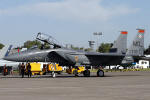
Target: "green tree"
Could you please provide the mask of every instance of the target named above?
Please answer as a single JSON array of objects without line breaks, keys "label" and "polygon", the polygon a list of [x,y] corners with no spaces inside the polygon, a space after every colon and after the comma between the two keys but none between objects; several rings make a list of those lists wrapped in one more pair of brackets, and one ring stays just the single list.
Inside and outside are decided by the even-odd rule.
[{"label": "green tree", "polygon": [[80,49],[79,47],[74,47],[76,46],[71,45],[71,49],[77,50],[81,50]]},{"label": "green tree", "polygon": [[40,49],[41,45],[41,42],[40,42],[36,40],[32,41],[29,40],[25,42],[23,47],[26,48],[32,48],[30,47],[37,45]]},{"label": "green tree", "polygon": [[85,51],[87,50],[83,48],[85,47],[75,47],[72,45],[71,44],[71,49],[78,50]]},{"label": "green tree", "polygon": [[84,47],[81,47],[80,50],[84,50]]},{"label": "green tree", "polygon": [[99,47],[97,51],[103,53],[109,52],[111,47],[112,47],[112,44],[110,43],[102,43]]},{"label": "green tree", "polygon": [[144,52],[144,54],[150,54],[150,44],[149,46]]},{"label": "green tree", "polygon": [[4,46],[1,42],[0,44],[0,48],[1,50]]},{"label": "green tree", "polygon": [[88,52],[93,50],[91,48],[87,48],[83,50],[87,52]]}]

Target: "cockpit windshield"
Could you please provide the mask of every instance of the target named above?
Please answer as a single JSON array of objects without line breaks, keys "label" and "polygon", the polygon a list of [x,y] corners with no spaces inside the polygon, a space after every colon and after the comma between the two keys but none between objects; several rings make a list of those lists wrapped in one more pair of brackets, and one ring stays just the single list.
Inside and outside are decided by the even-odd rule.
[{"label": "cockpit windshield", "polygon": [[63,46],[61,45],[60,44],[56,39],[55,40],[52,36],[42,33],[39,32],[37,35],[36,39],[41,41],[50,45],[53,45],[55,49],[56,48],[61,48]]}]

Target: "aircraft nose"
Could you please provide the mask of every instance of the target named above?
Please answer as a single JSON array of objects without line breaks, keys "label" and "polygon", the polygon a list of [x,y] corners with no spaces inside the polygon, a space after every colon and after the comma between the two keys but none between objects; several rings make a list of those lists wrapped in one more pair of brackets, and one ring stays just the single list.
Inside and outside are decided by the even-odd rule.
[{"label": "aircraft nose", "polygon": [[14,55],[9,55],[3,58],[4,60],[13,61],[17,61],[18,59],[18,57]]},{"label": "aircraft nose", "polygon": [[3,58],[4,60],[13,61],[14,57],[11,55],[8,56]]}]

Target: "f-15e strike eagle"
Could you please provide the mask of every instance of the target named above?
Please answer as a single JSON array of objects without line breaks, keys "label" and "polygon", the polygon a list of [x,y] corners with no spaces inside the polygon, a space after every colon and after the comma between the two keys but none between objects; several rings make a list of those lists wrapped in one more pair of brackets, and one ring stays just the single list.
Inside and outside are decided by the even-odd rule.
[{"label": "f-15e strike eagle", "polygon": [[[60,45],[57,44],[50,40],[49,38],[45,39],[42,38],[41,33],[38,34],[37,39],[43,41],[52,45],[54,45],[54,48],[52,49],[43,50],[37,49],[33,50],[29,50],[22,52],[20,52],[19,56],[17,53],[15,54],[10,55],[4,58],[6,60],[20,62],[48,62],[57,63],[61,66],[78,66],[80,65],[97,67],[100,66],[121,65],[119,64],[121,64],[123,60],[128,62],[128,58],[131,57],[134,59],[136,59],[143,55],[144,47],[144,30],[142,29],[138,29],[138,31],[137,35],[133,41],[130,48],[127,51],[127,33],[126,31],[122,31],[119,37],[115,43],[114,44],[112,50],[113,51],[114,51],[113,49],[116,49],[116,52],[103,53],[93,52],[78,51],[70,49],[65,48]],[[104,76],[104,71],[101,69],[100,68],[97,72],[97,76],[102,77]],[[86,76],[90,76],[90,72],[87,67],[87,70],[84,71],[83,75]]]}]

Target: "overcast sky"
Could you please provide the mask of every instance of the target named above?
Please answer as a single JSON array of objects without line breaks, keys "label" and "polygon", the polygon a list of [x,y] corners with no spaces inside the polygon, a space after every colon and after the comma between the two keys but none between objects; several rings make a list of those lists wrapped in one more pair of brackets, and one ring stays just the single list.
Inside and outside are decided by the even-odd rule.
[{"label": "overcast sky", "polygon": [[93,36],[93,32],[101,32],[104,34],[100,38],[99,42],[113,42],[118,36],[120,34],[119,31],[126,30],[129,32],[128,37],[128,47],[131,42],[135,36],[137,32],[136,28],[143,28],[146,30],[145,39],[145,46],[147,47],[150,43],[150,8],[149,3],[150,5],[150,0],[0,0],[0,43],[7,44],[12,44],[16,46],[20,46],[26,41],[35,39],[37,33],[42,32],[51,35],[64,44],[73,44],[76,46],[84,47],[88,47],[88,40],[96,40],[96,37]]}]

